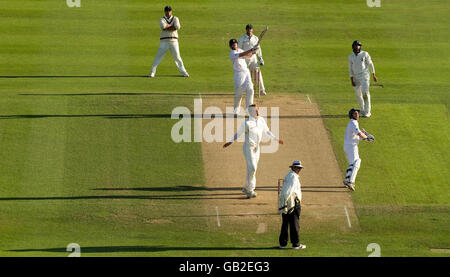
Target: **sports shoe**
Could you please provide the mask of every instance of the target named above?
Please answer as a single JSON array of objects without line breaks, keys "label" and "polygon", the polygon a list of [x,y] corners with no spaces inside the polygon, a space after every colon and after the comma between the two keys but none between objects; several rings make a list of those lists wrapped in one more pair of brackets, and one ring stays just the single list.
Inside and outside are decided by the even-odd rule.
[{"label": "sports shoe", "polygon": [[189,77],[189,74],[186,72],[182,74],[182,77]]},{"label": "sports shoe", "polygon": [[248,200],[250,198],[255,198],[257,195],[258,194],[254,191],[250,191],[248,193],[247,191],[247,196]]},{"label": "sports shoe", "polygon": [[295,249],[305,249],[306,247],[306,245],[300,244],[298,245],[293,245],[292,248]]},{"label": "sports shoe", "polygon": [[284,246],[280,245],[279,248],[282,249],[286,249],[287,247],[288,246]]},{"label": "sports shoe", "polygon": [[354,183],[344,180],[343,182],[345,186],[349,188],[350,190],[355,191],[355,187]]},{"label": "sports shoe", "polygon": [[155,73],[151,73],[147,76],[150,78],[153,78],[155,75]]},{"label": "sports shoe", "polygon": [[264,96],[268,94],[264,91],[260,91],[260,95]]}]

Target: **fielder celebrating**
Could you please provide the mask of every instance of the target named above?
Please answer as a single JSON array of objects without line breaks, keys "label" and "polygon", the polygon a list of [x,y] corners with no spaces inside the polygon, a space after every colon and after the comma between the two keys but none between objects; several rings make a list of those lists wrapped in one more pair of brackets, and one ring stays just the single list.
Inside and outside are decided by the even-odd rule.
[{"label": "fielder celebrating", "polygon": [[247,198],[252,198],[257,196],[256,192],[254,191],[256,186],[256,172],[260,155],[260,143],[264,132],[272,139],[277,140],[281,144],[285,143],[281,140],[277,139],[274,134],[270,131],[264,118],[259,115],[259,110],[255,103],[248,107],[249,113],[249,117],[243,122],[238,131],[231,140],[223,145],[224,148],[228,147],[244,133],[245,133],[245,141],[243,145],[243,151],[247,166],[247,172],[246,185],[243,189],[243,191],[247,196]]},{"label": "fielder celebrating", "polygon": [[234,74],[235,95],[234,96],[234,114],[239,114],[240,110],[241,102],[244,91],[246,95],[246,108],[253,104],[254,92],[250,74],[249,70],[245,61],[245,57],[250,57],[258,48],[254,48],[244,51],[238,48],[238,41],[235,39],[231,39],[229,42],[229,46],[231,50],[229,55],[233,66]]},{"label": "fielder celebrating", "polygon": [[278,210],[282,215],[282,225],[279,238],[279,248],[285,249],[288,242],[288,232],[290,232],[290,240],[294,249],[305,249],[307,245],[300,244],[299,232],[300,226],[299,218],[300,218],[302,196],[301,187],[299,178],[299,174],[303,167],[301,161],[295,160],[290,167],[291,169],[284,179],[283,186],[280,192],[278,202]]},{"label": "fielder celebrating", "polygon": [[359,140],[366,140],[372,143],[375,139],[373,135],[367,133],[364,129],[360,130],[358,121],[359,117],[359,110],[352,108],[349,112],[350,121],[347,126],[345,132],[344,145],[344,149],[349,166],[346,172],[346,176],[344,180],[344,185],[354,192],[355,188],[355,182],[358,171],[360,167],[361,161],[359,156],[358,149]]},{"label": "fielder celebrating", "polygon": [[[261,49],[260,48],[250,57],[245,58],[246,63],[255,78],[255,82],[259,82],[260,86],[259,85],[259,90],[260,95],[266,95],[261,71],[259,67],[264,65],[264,62]],[[247,51],[258,45],[259,38],[253,35],[253,26],[249,23],[246,27],[246,34],[245,34],[239,38],[238,43],[242,50]]]},{"label": "fielder celebrating", "polygon": [[369,53],[365,51],[361,51],[362,46],[361,42],[357,40],[353,42],[352,47],[353,53],[349,55],[348,60],[349,70],[351,82],[355,90],[357,100],[359,104],[360,108],[362,112],[361,117],[371,117],[371,106],[369,89],[370,83],[370,75],[369,68],[372,73],[373,79],[376,83],[378,80],[375,74],[374,66]]},{"label": "fielder celebrating", "polygon": [[169,5],[164,8],[165,15],[160,19],[159,24],[161,29],[160,42],[157,54],[153,63],[152,68],[148,76],[150,77],[154,77],[156,72],[157,67],[164,57],[168,50],[170,50],[173,58],[177,67],[179,71],[183,77],[190,77],[186,70],[180,55],[178,40],[178,31],[181,27],[178,17],[172,15],[172,9]]}]

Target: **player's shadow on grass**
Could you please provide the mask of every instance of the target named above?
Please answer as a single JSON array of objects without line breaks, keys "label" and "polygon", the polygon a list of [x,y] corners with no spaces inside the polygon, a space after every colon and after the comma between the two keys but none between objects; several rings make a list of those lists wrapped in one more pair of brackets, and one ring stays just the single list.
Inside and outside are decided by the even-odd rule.
[{"label": "player's shadow on grass", "polygon": [[[0,76],[0,79],[21,79],[32,78],[36,79],[45,78],[143,78],[154,79],[152,78],[148,78],[148,75],[2,75],[4,76]],[[158,75],[153,78],[164,77],[180,77],[185,78],[181,75]]]},{"label": "player's shadow on grass", "polygon": [[[148,92],[109,92],[105,93],[69,93],[65,94],[57,93],[59,94],[47,93],[23,93],[17,95],[24,96],[32,96],[55,97],[61,97],[82,96],[182,96],[199,97],[199,93],[182,93],[176,92],[172,93],[168,92],[167,93],[163,92],[158,93]],[[208,93],[200,95],[203,97],[214,96],[224,96],[231,97],[234,93]]]},{"label": "player's shadow on grass", "polygon": [[[144,191],[153,192],[157,191],[162,192],[175,192],[198,191],[241,191],[243,187],[214,187],[188,186],[175,186],[171,187],[140,187],[132,188],[134,187],[126,188],[96,188],[91,190],[110,191]],[[346,186],[331,186],[313,185],[308,186],[302,186],[302,192],[326,192],[330,193],[335,192],[347,192]],[[279,187],[275,186],[259,186],[255,189],[258,191],[277,191]],[[345,190],[320,190],[323,189],[340,189],[345,187]]]},{"label": "player's shadow on grass", "polygon": [[[145,77],[149,77],[146,75],[7,75],[5,76],[0,76],[0,79],[14,79],[19,78],[17,79],[28,78],[128,78]],[[169,76],[171,75],[166,75]]]},{"label": "player's shadow on grass", "polygon": [[[96,114],[76,115],[48,114],[28,114],[20,114],[18,115],[0,115],[0,119],[31,119],[54,118],[95,118],[118,119],[123,119],[146,118],[172,118],[172,114]],[[347,118],[347,115],[285,115],[283,116],[267,116],[264,118],[295,119],[322,118]],[[189,114],[187,115],[180,115],[179,118],[182,116],[189,116],[192,118],[203,118],[208,119],[215,118],[217,115],[205,114],[195,114],[193,115]],[[225,115],[220,115],[220,117],[225,117]]]},{"label": "player's shadow on grass", "polygon": [[[135,200],[187,200],[206,199],[206,200],[210,199],[214,200],[221,199],[245,199],[242,193],[224,193],[222,194],[189,194],[167,195],[101,195],[79,196],[55,196],[33,197],[4,197],[0,198],[0,201],[32,201],[55,200],[103,200],[112,199]],[[230,197],[235,196],[237,197]]]},{"label": "player's shadow on grass", "polygon": [[[81,245],[81,254],[86,253],[112,253],[125,252],[129,253],[150,252],[182,251],[225,251],[248,250],[269,250],[278,249],[278,247],[212,247],[194,247],[185,246],[187,247],[179,246],[181,247],[159,246],[107,246],[89,247],[85,247]],[[44,248],[40,249],[19,249],[7,250],[13,252],[43,252],[64,253],[68,253],[65,248]]]}]

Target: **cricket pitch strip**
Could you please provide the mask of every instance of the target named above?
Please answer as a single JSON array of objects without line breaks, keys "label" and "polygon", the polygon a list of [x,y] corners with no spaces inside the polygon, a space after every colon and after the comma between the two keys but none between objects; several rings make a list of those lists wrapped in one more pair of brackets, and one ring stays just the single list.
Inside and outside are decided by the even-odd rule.
[{"label": "cricket pitch strip", "polygon": [[[359,231],[359,223],[349,191],[342,184],[343,176],[337,162],[317,105],[307,100],[305,95],[282,95],[278,94],[255,98],[255,102],[261,107],[266,107],[269,112],[271,107],[279,107],[279,137],[284,140],[285,144],[279,146],[278,151],[274,153],[261,153],[257,173],[256,191],[259,195],[255,198],[249,199],[240,191],[245,184],[246,166],[242,150],[242,142],[236,142],[226,149],[222,148],[223,143],[216,142],[210,143],[202,142],[202,151],[205,174],[205,181],[207,190],[220,192],[216,198],[205,200],[204,213],[216,215],[209,218],[208,226],[211,231],[218,228],[232,232],[239,232],[240,227],[248,230],[253,228],[256,234],[261,234],[269,231],[278,232],[281,225],[281,216],[277,214],[278,180],[288,173],[289,167],[293,160],[301,160],[305,167],[300,174],[303,197],[301,219],[301,233],[314,230],[333,231],[338,233]],[[203,97],[203,106],[215,106],[225,111],[227,107],[233,107],[233,94],[228,97]],[[235,129],[238,129],[236,118],[223,118],[223,120],[234,120]],[[269,115],[267,119],[269,129],[272,123]],[[204,119],[202,124],[206,124],[212,119]]]}]

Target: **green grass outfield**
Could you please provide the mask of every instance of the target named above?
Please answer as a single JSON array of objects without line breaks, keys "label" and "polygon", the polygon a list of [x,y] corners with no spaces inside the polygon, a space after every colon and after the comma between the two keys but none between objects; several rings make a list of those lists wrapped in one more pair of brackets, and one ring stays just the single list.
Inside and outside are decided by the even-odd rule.
[{"label": "green grass outfield", "polygon": [[[450,49],[448,32],[450,3],[444,0],[434,1],[381,0],[381,8],[368,8],[365,0],[331,1],[174,1],[170,3],[181,22],[180,39],[181,55],[191,78],[170,77],[178,73],[169,53],[158,68],[157,74],[166,76],[152,79],[139,77],[148,73],[159,43],[158,21],[166,1],[81,1],[83,7],[69,9],[64,0],[18,0],[4,2],[0,8],[0,163],[0,256],[68,256],[65,247],[72,242],[80,244],[82,256],[367,256],[366,246],[370,243],[379,243],[382,256],[450,256],[445,253],[432,253],[431,248],[450,248],[449,136],[450,62],[445,58]],[[241,36],[247,23],[254,24],[256,35],[267,24],[270,28],[262,44],[265,63],[263,70],[265,83],[269,93],[303,93],[319,104],[323,115],[342,115],[357,104],[348,76],[347,57],[351,52],[351,42],[358,38],[372,57],[382,87],[371,88],[373,115],[371,119],[361,119],[360,125],[374,134],[377,140],[375,144],[361,143],[360,150],[362,161],[357,190],[352,195],[360,222],[361,232],[346,234],[324,228],[305,228],[301,238],[309,247],[304,251],[275,251],[279,226],[269,226],[268,232],[259,235],[247,228],[225,229],[215,228],[208,218],[186,216],[198,214],[203,201],[196,196],[205,184],[200,143],[176,144],[169,139],[172,121],[170,114],[175,105],[191,107],[196,94],[233,92],[232,71],[228,55],[228,39]],[[344,172],[346,164],[342,148],[343,134],[347,119],[327,117],[325,121],[339,163]]]}]

